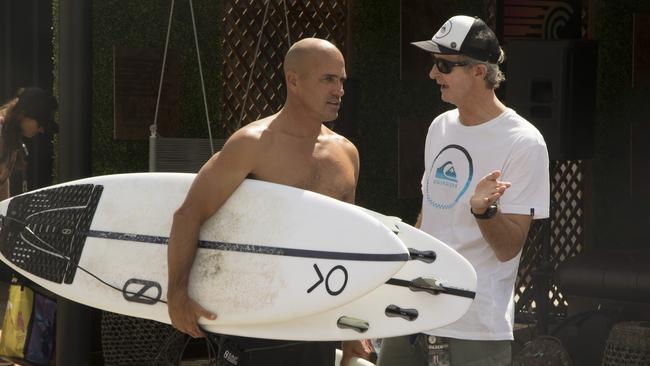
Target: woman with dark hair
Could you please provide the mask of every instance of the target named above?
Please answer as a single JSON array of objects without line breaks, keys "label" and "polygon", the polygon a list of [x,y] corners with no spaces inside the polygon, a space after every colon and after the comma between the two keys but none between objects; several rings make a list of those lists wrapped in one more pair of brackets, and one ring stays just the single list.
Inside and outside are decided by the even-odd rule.
[{"label": "woman with dark hair", "polygon": [[0,107],[0,201],[10,197],[9,179],[15,166],[21,149],[24,147],[23,138],[30,138],[52,127],[53,113],[57,106],[56,99],[44,90],[37,87],[21,88],[15,97]]}]

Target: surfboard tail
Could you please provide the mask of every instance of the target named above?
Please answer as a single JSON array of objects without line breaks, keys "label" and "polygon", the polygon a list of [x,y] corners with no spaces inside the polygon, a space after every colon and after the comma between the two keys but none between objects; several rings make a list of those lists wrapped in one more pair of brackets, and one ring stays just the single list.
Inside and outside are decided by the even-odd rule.
[{"label": "surfboard tail", "polygon": [[1,216],[0,233],[0,250],[6,261],[41,278],[58,283],[72,283],[88,232],[103,189],[102,185],[81,184],[41,190],[36,192],[18,196],[1,203],[6,206],[5,214]]}]

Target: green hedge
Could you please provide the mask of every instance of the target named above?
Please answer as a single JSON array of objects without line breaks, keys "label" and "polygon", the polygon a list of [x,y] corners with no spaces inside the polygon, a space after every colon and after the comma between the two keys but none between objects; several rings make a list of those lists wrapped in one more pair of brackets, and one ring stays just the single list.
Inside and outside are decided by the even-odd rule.
[{"label": "green hedge", "polygon": [[[164,48],[171,2],[152,0],[103,0],[93,2],[93,131],[92,135],[93,175],[118,173],[148,170],[148,140],[130,141],[113,139],[113,46],[140,48]],[[175,6],[169,47],[180,51],[180,120],[182,137],[204,137],[208,136],[189,5],[187,1],[176,1]],[[195,0],[194,9],[208,103],[212,125],[213,137],[224,136],[219,127],[221,94],[220,19],[219,2],[210,0]]]}]

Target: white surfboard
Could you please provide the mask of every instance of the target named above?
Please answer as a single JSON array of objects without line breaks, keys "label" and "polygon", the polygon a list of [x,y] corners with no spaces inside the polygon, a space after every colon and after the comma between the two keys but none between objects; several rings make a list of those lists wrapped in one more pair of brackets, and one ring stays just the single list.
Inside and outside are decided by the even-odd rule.
[{"label": "white surfboard", "polygon": [[261,338],[316,340],[344,340],[368,338],[382,338],[417,333],[444,326],[457,320],[468,311],[474,298],[477,284],[476,274],[470,263],[456,252],[435,238],[403,222],[399,218],[386,216],[367,210],[363,210],[378,219],[388,227],[397,232],[398,236],[411,251],[416,258],[419,252],[421,258],[410,261],[388,281],[366,295],[340,307],[317,314],[287,321],[253,326],[228,326],[212,325],[205,327],[209,332],[249,336]]},{"label": "white surfboard", "polygon": [[[202,226],[199,248],[190,277],[190,295],[205,307],[219,315],[215,321],[201,319],[203,325],[256,325],[293,319],[323,312],[351,302],[389,280],[409,259],[408,250],[397,236],[383,224],[354,206],[312,192],[260,181],[246,180],[218,212]],[[166,305],[167,271],[167,244],[173,212],[182,202],[193,179],[193,174],[167,173],[138,173],[88,178],[35,191],[1,202],[0,258],[15,270],[56,294],[89,306],[117,313],[169,323]]]}]

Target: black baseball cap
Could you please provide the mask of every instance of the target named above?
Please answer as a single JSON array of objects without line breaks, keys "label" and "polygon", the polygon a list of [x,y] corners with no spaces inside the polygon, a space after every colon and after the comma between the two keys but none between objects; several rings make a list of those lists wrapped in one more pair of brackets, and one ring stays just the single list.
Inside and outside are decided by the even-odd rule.
[{"label": "black baseball cap", "polygon": [[18,100],[14,108],[23,112],[26,117],[33,118],[42,127],[56,132],[58,129],[58,125],[53,120],[53,112],[59,106],[56,100],[49,92],[37,87],[27,87],[20,90],[17,94]]},{"label": "black baseball cap", "polygon": [[448,19],[432,38],[431,40],[412,42],[411,44],[426,51],[437,54],[462,54],[483,62],[498,63],[500,58],[501,50],[497,37],[484,21],[476,17],[459,15]]}]

